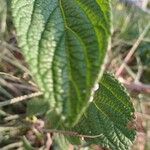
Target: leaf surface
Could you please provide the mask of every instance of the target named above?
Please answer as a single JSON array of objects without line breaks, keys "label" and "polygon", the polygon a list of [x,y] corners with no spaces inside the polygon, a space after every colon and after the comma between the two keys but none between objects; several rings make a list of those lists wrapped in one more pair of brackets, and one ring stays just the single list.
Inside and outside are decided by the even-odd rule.
[{"label": "leaf surface", "polygon": [[17,31],[19,45],[21,48],[28,64],[33,78],[38,85],[40,90],[44,93],[44,99],[49,107],[49,109],[53,110],[62,115],[66,123],[73,125],[78,122],[79,118],[87,107],[93,94],[93,88],[98,81],[103,71],[102,66],[106,53],[110,31],[110,11],[109,0],[12,0],[12,11],[14,19],[14,23]]},{"label": "leaf surface", "polygon": [[133,125],[134,113],[134,109],[129,97],[122,85],[112,76],[109,74],[104,74],[100,82],[100,86],[95,95],[95,97],[94,101],[89,107],[87,111],[73,130],[83,135],[98,136],[95,138],[85,138],[86,142],[90,144],[96,144],[107,148],[113,150],[128,150],[134,140],[135,136],[135,131],[131,125]]}]

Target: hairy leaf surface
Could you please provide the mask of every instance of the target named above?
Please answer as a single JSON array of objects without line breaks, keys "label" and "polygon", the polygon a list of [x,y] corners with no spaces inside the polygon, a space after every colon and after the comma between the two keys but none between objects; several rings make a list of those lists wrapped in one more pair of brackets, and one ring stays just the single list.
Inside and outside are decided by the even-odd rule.
[{"label": "hairy leaf surface", "polygon": [[134,109],[129,97],[126,93],[123,87],[114,77],[109,74],[104,74],[100,82],[100,86],[95,95],[95,99],[94,101],[89,107],[87,111],[73,130],[83,135],[98,136],[95,138],[85,138],[86,141],[91,144],[97,144],[112,150],[128,150],[132,143],[135,137],[135,131],[131,125],[133,125],[134,113]]},{"label": "hairy leaf surface", "polygon": [[92,90],[102,73],[102,66],[107,48],[110,31],[110,13],[109,0],[12,0],[12,11],[17,32],[19,45],[21,48],[30,68],[32,76],[37,83],[40,89],[44,94],[44,99],[51,110],[55,110],[58,114],[62,114],[64,120],[70,124],[75,124],[78,120],[87,106],[92,97],[93,92]]}]

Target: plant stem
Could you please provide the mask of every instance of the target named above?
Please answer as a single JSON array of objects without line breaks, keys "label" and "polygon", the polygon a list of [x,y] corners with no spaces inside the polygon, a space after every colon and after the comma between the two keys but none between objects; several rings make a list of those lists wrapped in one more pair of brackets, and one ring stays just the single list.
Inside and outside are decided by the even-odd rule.
[{"label": "plant stem", "polygon": [[18,148],[22,146],[24,144],[21,142],[15,142],[17,143],[13,143],[6,146],[0,149],[3,150],[10,150],[18,147]]},{"label": "plant stem", "polygon": [[52,129],[48,129],[43,131],[51,133],[57,133],[65,135],[78,137],[83,138],[96,138],[102,136],[102,134],[96,135],[83,135],[73,131],[68,131],[58,130]]},{"label": "plant stem", "polygon": [[126,65],[128,63],[130,59],[133,55],[140,44],[147,33],[150,27],[150,23],[149,23],[139,37],[133,46],[130,50],[126,57],[125,57],[124,61],[117,71],[116,74],[116,76],[120,76],[123,71],[125,67],[125,63]]},{"label": "plant stem", "polygon": [[1,102],[0,103],[0,107],[6,106],[9,105],[23,101],[24,101],[31,98],[40,96],[44,93],[40,92],[35,92],[37,93],[31,93],[31,94],[18,97],[12,99],[7,101]]}]

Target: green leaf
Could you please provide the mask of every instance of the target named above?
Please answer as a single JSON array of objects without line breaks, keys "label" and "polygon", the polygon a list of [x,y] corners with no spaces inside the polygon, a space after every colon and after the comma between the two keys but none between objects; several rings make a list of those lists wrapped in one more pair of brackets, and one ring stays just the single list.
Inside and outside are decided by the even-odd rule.
[{"label": "green leaf", "polygon": [[69,150],[69,144],[70,144],[64,136],[62,135],[55,134],[53,142],[53,149],[56,150]]},{"label": "green leaf", "polygon": [[46,102],[44,101],[43,100],[43,99],[39,97],[40,98],[34,98],[30,101],[28,102],[27,109],[27,115],[29,116],[31,116],[36,115],[34,116],[45,115],[46,114],[49,107],[48,106]]},{"label": "green leaf", "polygon": [[98,81],[103,71],[102,66],[106,53],[110,31],[110,4],[109,0],[12,0],[12,13],[14,18],[14,22],[17,32],[18,38],[18,42],[29,65],[33,77],[40,89],[44,94],[44,101],[46,102],[50,109],[55,111],[62,116],[66,123],[73,125],[78,122],[79,119],[88,105],[90,100],[94,93],[92,89]]},{"label": "green leaf", "polygon": [[134,114],[134,109],[129,97],[122,85],[112,76],[109,74],[104,74],[100,82],[100,86],[98,90],[96,91],[95,98],[94,102],[92,102],[87,111],[73,130],[80,134],[84,135],[97,136],[99,137],[93,138],[85,138],[86,142],[90,144],[97,144],[112,150],[128,150],[134,140],[135,136],[135,130],[131,127],[129,126],[133,124]]}]

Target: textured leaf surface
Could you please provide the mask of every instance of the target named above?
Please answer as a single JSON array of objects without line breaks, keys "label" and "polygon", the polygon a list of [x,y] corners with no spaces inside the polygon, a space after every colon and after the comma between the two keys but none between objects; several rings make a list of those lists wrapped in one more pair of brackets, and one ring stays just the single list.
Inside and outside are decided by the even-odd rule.
[{"label": "textured leaf surface", "polygon": [[74,129],[76,131],[80,134],[85,135],[93,135],[91,136],[99,135],[99,137],[95,138],[85,138],[86,141],[91,144],[95,144],[100,145],[109,149],[116,150],[128,150],[132,143],[135,137],[135,130],[130,127],[134,118],[134,109],[129,97],[126,93],[124,89],[121,85],[115,78],[108,74],[104,74],[104,75],[101,80],[99,89],[97,91],[95,96],[95,100],[90,106],[87,111],[81,119],[79,123]]},{"label": "textured leaf surface", "polygon": [[44,94],[44,99],[51,110],[52,108],[60,114],[64,114],[64,119],[72,124],[78,121],[82,113],[87,106],[92,96],[92,90],[99,77],[102,72],[102,66],[106,51],[110,32],[110,13],[109,0],[12,0],[12,9],[15,25],[19,39],[19,44],[29,65],[32,74],[40,89]]}]

